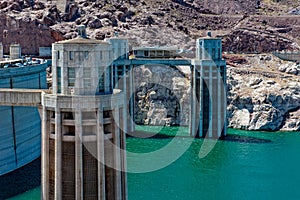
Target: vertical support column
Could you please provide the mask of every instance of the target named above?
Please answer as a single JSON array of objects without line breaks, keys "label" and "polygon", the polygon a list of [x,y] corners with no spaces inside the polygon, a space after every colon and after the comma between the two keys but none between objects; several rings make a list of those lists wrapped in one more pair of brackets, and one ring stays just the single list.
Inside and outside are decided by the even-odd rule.
[{"label": "vertical support column", "polygon": [[[130,113],[132,120],[130,120],[130,129],[129,129],[132,133],[135,129],[134,116],[134,109],[135,93],[134,76],[134,67],[135,67],[134,65],[130,65],[130,93],[129,97],[130,107]],[[133,96],[133,97],[130,101],[130,97]],[[126,117],[131,117],[129,116],[128,116]]]},{"label": "vertical support column", "polygon": [[53,61],[51,69],[52,71],[52,86],[53,94],[57,94],[58,92],[58,82],[57,78],[58,80],[57,74],[58,76],[57,69],[57,63],[55,61],[56,53],[53,52],[52,59]]},{"label": "vertical support column", "polygon": [[55,199],[57,200],[61,200],[62,198],[62,136],[61,117],[61,113],[59,108],[56,108],[55,111]]},{"label": "vertical support column", "polygon": [[103,109],[101,104],[99,109],[98,107],[97,116],[97,152],[98,172],[98,199],[101,200],[105,200],[106,195],[105,192],[105,168],[104,145],[104,136],[103,117]]},{"label": "vertical support column", "polygon": [[118,81],[118,70],[117,65],[113,65],[114,71],[114,86],[116,89],[116,85]]},{"label": "vertical support column", "polygon": [[[62,67],[61,70],[61,93],[64,94],[68,94],[68,68],[66,67]],[[68,65],[63,65],[66,66]],[[62,78],[65,77],[67,78]]]},{"label": "vertical support column", "polygon": [[200,83],[199,87],[200,91],[199,92],[199,137],[203,137],[204,133],[203,132],[203,81],[205,78],[203,74],[204,74],[203,66],[200,66],[200,74],[199,78],[197,75],[197,77],[199,80],[199,85]]},{"label": "vertical support column", "polygon": [[[123,200],[127,200],[128,199],[127,184],[127,164],[126,157],[127,159],[126,150],[126,132],[122,132],[121,142],[122,144],[123,150],[120,151],[124,153],[122,155],[121,153],[121,158],[122,164],[121,162],[122,168],[122,181],[121,185],[122,189],[122,198]],[[127,119],[123,117],[124,118],[121,119],[124,123]],[[122,127],[125,128],[125,125]],[[123,109],[124,111],[124,108]]]},{"label": "vertical support column", "polygon": [[193,98],[194,94],[193,96],[194,88],[192,83],[193,81],[193,66],[190,66],[190,75],[191,73],[190,80],[190,100],[189,115],[189,132],[190,136],[193,136],[193,116],[192,118],[193,110]]},{"label": "vertical support column", "polygon": [[226,136],[227,134],[227,81],[226,83],[227,77],[226,66],[225,64],[223,71],[224,69],[224,79],[223,83],[224,91],[224,97],[223,95],[224,100],[223,105],[224,103],[224,131],[223,135]]},{"label": "vertical support column", "polygon": [[113,63],[109,66],[110,68],[110,80],[111,78],[110,82],[111,80],[111,86],[113,91],[114,85],[115,87],[114,82],[114,70]]},{"label": "vertical support column", "polygon": [[195,127],[196,127],[195,122],[195,105],[197,102],[196,95],[195,97],[196,90],[195,81],[196,77],[195,72],[195,66],[190,66],[191,72],[190,92],[190,109],[189,128],[190,136],[195,137],[196,132]]},{"label": "vertical support column", "polygon": [[126,200],[128,199],[127,194],[127,175],[126,171],[127,167],[126,162],[126,133],[123,131],[125,127],[124,128],[124,123],[125,121],[122,114],[123,113],[121,110],[124,110],[124,106],[120,108],[120,118],[119,117],[120,126],[119,126],[121,131],[120,132],[120,163],[121,169],[120,167],[121,179],[121,198],[122,200]]},{"label": "vertical support column", "polygon": [[82,145],[83,136],[82,131],[83,131],[82,126],[82,115],[81,110],[76,110],[75,115],[75,196],[76,200],[83,200],[83,166]]},{"label": "vertical support column", "polygon": [[109,93],[111,90],[110,83],[112,87],[113,85],[111,83],[110,76],[111,76],[109,68],[106,68],[103,73],[104,73],[104,89],[105,93]]},{"label": "vertical support column", "polygon": [[123,73],[124,71],[123,77],[124,93],[125,97],[124,99],[123,116],[123,124],[124,124],[122,128],[125,133],[127,133],[128,129],[128,121],[126,117],[127,111],[129,106],[128,105],[128,96],[130,96],[129,94],[130,88],[128,88],[127,81],[129,79],[130,75],[129,76],[130,70],[127,72],[126,71],[126,65],[123,65]]},{"label": "vertical support column", "polygon": [[218,106],[217,116],[218,122],[218,127],[217,129],[218,133],[218,137],[221,137],[222,133],[222,131],[221,122],[224,120],[221,120],[221,112],[222,114],[221,109],[221,104],[222,100],[221,93],[222,88],[221,81],[222,78],[220,74],[221,74],[221,66],[218,66],[217,69],[218,69],[217,74],[217,82],[218,80],[217,86],[218,84],[217,90]]},{"label": "vertical support column", "polygon": [[48,200],[49,198],[49,130],[48,132],[49,125],[49,121],[46,108],[47,107],[43,106],[42,111],[42,152],[41,156],[42,164],[41,162],[42,168],[42,194],[41,199],[44,200]]},{"label": "vertical support column", "polygon": [[[202,57],[203,59],[207,59],[207,56],[209,52],[206,51],[206,49],[203,49],[202,52]],[[204,47],[199,47],[202,48]]]},{"label": "vertical support column", "polygon": [[208,132],[210,139],[213,135],[212,132],[213,126],[212,128],[213,112],[214,112],[213,109],[212,103],[213,91],[214,93],[212,85],[213,84],[212,71],[212,67],[210,62],[209,68],[208,66],[209,72],[209,81],[208,79],[209,85],[209,92],[210,96],[209,101],[209,127]]},{"label": "vertical support column", "polygon": [[121,164],[120,151],[120,132],[119,123],[120,125],[119,118],[120,120],[119,111],[119,107],[115,107],[114,110],[115,125],[114,123],[115,129],[113,138],[114,140],[114,149],[115,167],[115,174],[114,178],[115,184],[115,199],[121,199],[122,197],[122,192],[121,177],[121,173],[120,168],[121,170],[120,162]]}]

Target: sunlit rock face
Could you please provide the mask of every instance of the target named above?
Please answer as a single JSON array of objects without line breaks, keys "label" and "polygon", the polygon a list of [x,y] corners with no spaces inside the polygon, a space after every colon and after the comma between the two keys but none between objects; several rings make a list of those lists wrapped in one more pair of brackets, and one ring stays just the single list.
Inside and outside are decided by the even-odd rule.
[{"label": "sunlit rock face", "polygon": [[135,94],[135,122],[139,124],[160,125],[188,125],[189,105],[190,98],[189,93],[190,87],[188,78],[182,76],[178,70],[165,66],[143,66],[135,68],[134,72],[136,89]]},{"label": "sunlit rock face", "polygon": [[266,56],[247,58],[249,65],[238,67],[228,67],[228,113],[229,127],[238,128],[249,130],[255,130],[276,131],[280,130],[289,131],[295,131],[300,129],[300,79],[299,75],[296,75],[288,70],[282,70],[288,68],[297,68],[297,63],[282,61],[270,55]]},{"label": "sunlit rock face", "polygon": [[[281,131],[293,131],[300,130],[300,79],[299,75],[290,74],[289,72],[281,71],[284,67],[297,68],[298,64],[290,62],[282,61],[270,54],[258,56],[245,56],[246,62],[237,67],[228,66],[227,89],[228,87],[228,105],[227,110],[229,127],[247,130]],[[188,125],[190,93],[190,82],[188,70],[184,70],[188,78],[184,77],[177,71],[167,66],[141,66],[134,70],[135,83],[136,87],[135,96],[135,120],[138,124],[161,125]]]}]

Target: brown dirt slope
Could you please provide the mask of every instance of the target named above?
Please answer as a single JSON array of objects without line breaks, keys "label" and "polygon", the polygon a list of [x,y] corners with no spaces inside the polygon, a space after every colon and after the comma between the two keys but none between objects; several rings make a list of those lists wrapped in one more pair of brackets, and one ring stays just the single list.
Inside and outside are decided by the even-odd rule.
[{"label": "brown dirt slope", "polygon": [[[68,5],[65,11],[59,10],[54,1],[20,0],[1,0],[0,5],[0,31],[2,35],[1,40],[7,53],[9,44],[13,42],[21,43],[24,53],[37,53],[39,46],[50,46],[53,41],[76,37],[76,26],[81,24],[87,26],[89,36],[98,39],[102,39],[112,36],[115,31],[119,31],[123,35],[131,34],[130,38],[139,41],[136,35],[141,38],[141,34],[134,33],[140,30],[152,28],[185,36],[194,39],[202,35],[207,31],[212,31],[213,35],[223,37],[224,50],[236,52],[251,52],[256,53],[287,49],[297,49],[300,29],[300,15],[288,15],[289,10],[299,7],[300,2],[285,0],[174,0],[125,0],[121,1],[105,0],[78,0]],[[165,41],[169,40],[168,35],[161,34],[158,39]]]}]

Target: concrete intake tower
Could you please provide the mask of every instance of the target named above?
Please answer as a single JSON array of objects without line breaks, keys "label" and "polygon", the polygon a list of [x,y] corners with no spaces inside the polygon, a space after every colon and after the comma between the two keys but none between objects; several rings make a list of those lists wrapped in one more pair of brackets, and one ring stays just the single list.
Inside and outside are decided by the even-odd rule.
[{"label": "concrete intake tower", "polygon": [[126,165],[125,153],[121,150],[125,148],[125,137],[123,121],[124,95],[122,90],[112,90],[111,71],[110,65],[114,59],[112,45],[107,42],[85,38],[85,30],[81,27],[78,38],[54,43],[52,48],[53,86],[51,94],[43,93],[42,98],[42,199],[105,199],[109,200],[118,199],[127,199]]}]

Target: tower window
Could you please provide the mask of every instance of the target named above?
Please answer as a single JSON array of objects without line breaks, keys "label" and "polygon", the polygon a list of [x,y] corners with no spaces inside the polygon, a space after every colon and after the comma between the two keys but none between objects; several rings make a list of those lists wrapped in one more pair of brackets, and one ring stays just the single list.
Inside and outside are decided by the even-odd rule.
[{"label": "tower window", "polygon": [[100,56],[100,60],[103,60],[103,55],[102,51],[99,52]]},{"label": "tower window", "polygon": [[83,77],[86,78],[90,78],[91,74],[91,69],[89,68],[83,68]]},{"label": "tower window", "polygon": [[72,86],[71,87],[75,86],[75,68],[68,68],[68,86]]},{"label": "tower window", "polygon": [[90,79],[91,73],[91,69],[89,68],[83,68],[83,77],[84,89],[90,89],[91,87],[91,77]]},{"label": "tower window", "polygon": [[104,92],[105,88],[104,83],[104,74],[100,69],[99,69],[98,73],[99,71],[98,75],[99,81],[98,86],[99,84],[98,88],[99,86],[99,92]]},{"label": "tower window", "polygon": [[61,93],[61,67],[57,67],[56,71],[57,69],[57,93]]},{"label": "tower window", "polygon": [[144,51],[144,56],[147,57],[149,56],[149,52],[148,51]]},{"label": "tower window", "polygon": [[90,52],[86,51],[84,53],[84,58],[87,59],[88,59],[89,53]]},{"label": "tower window", "polygon": [[71,51],[69,53],[69,60],[73,60],[74,58],[74,53],[75,52]]}]

